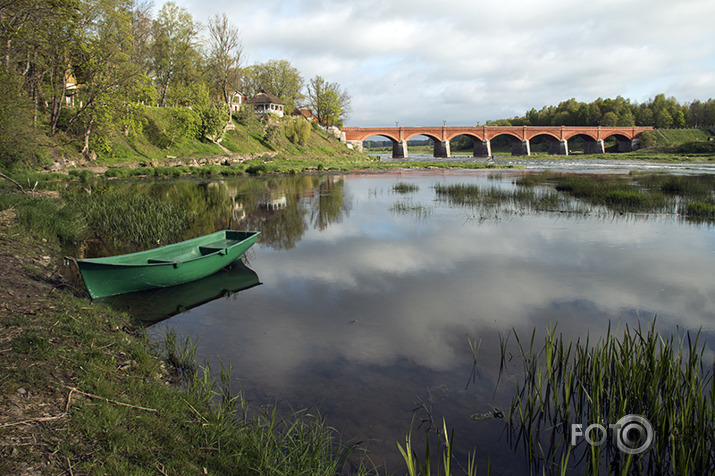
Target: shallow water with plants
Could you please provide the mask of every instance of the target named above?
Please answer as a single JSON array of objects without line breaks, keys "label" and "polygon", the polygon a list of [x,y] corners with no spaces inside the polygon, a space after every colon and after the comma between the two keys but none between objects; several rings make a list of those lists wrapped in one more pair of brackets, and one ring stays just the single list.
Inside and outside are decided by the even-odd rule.
[{"label": "shallow water with plants", "polygon": [[[254,406],[279,402],[278,408],[314,408],[347,439],[361,441],[374,463],[389,471],[404,473],[406,436],[412,427],[411,448],[424,460],[424,436],[431,435],[431,461],[438,462],[445,431],[451,435],[452,471],[468,469],[471,457],[479,474],[561,473],[563,467],[577,475],[590,468],[641,468],[642,472],[699,467],[697,461],[688,463],[679,440],[700,449],[691,458],[712,465],[713,435],[684,435],[686,425],[707,430],[713,419],[712,359],[715,354],[715,238],[712,176],[633,173],[537,173],[527,170],[439,170],[371,174],[246,178],[218,181],[107,182],[91,193],[148,196],[145,206],[158,209],[168,222],[180,225],[175,241],[225,228],[261,230],[260,240],[246,255],[244,264],[175,292],[135,294],[113,302],[148,322],[149,334],[162,338],[168,330],[196,342],[196,361],[232,364],[232,382]],[[571,424],[610,424],[632,411],[652,420],[659,440],[649,452],[629,459],[609,445],[594,451],[581,440],[571,448]],[[122,226],[101,220],[74,253],[85,256],[110,253],[122,248],[103,227]],[[687,411],[657,403],[667,398],[648,376],[672,383],[687,381],[694,392]],[[585,380],[592,373],[631,382],[632,386]],[[651,357],[676,362],[670,367],[645,366]],[[635,396],[654,399],[637,408],[628,403]],[[669,444],[667,462],[655,456]],[[152,246],[153,234],[135,248]],[[586,405],[599,392],[597,409]],[[635,361],[631,367],[620,365],[627,356]]]}]

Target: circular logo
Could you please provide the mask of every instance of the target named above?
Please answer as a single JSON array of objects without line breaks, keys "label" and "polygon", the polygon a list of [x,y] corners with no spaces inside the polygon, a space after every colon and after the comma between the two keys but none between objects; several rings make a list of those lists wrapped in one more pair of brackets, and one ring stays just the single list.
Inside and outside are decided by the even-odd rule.
[{"label": "circular logo", "polygon": [[616,424],[616,444],[620,451],[629,454],[640,454],[648,449],[652,443],[654,438],[654,432],[651,423],[645,418],[639,415],[630,414],[621,418]]}]

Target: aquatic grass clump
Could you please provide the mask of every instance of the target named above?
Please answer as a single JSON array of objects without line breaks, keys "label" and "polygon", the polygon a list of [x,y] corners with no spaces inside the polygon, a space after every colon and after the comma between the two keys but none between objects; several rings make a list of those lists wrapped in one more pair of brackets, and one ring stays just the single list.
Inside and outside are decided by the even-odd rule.
[{"label": "aquatic grass clump", "polygon": [[393,190],[397,193],[404,194],[415,192],[419,190],[419,186],[415,184],[412,184],[404,182],[399,182],[393,186]]},{"label": "aquatic grass clump", "polygon": [[434,188],[438,198],[452,205],[465,206],[486,209],[498,208],[506,212],[512,212],[520,210],[526,211],[557,210],[569,208],[569,204],[561,200],[555,191],[544,188],[533,188],[527,187],[505,188],[494,185],[485,187],[477,184],[436,184]]},{"label": "aquatic grass clump", "polygon": [[[591,344],[589,337],[572,342],[557,333],[555,328],[549,329],[541,346],[535,343],[535,331],[527,344],[514,332],[524,370],[524,380],[512,402],[508,418],[509,432],[514,444],[522,445],[534,469],[539,472],[561,467],[563,461],[581,461],[579,471],[596,474],[601,470],[626,473],[630,470],[645,474],[704,474],[715,466],[715,385],[712,363],[704,358],[705,345],[700,344],[700,334],[664,337],[655,331],[655,323],[648,329],[627,327],[620,338],[611,334],[610,323],[606,336]],[[601,446],[588,444],[582,437],[574,447],[571,443],[581,435],[571,433],[578,424],[583,429],[595,423],[607,428],[628,415],[638,415],[646,418],[652,426],[653,443],[640,454],[628,454],[618,446],[620,434],[609,435]],[[507,354],[507,339],[501,338],[502,356]],[[634,449],[643,439],[632,438]]]},{"label": "aquatic grass clump", "polygon": [[[444,476],[450,476],[455,473],[452,468],[453,456],[454,431],[448,433],[446,422],[443,418],[443,424],[442,429],[437,432],[440,437],[439,447],[442,449],[441,456],[441,461],[439,460],[435,463],[432,459],[429,436],[425,438],[424,460],[421,460],[417,452],[413,447],[412,438],[412,428],[414,425],[414,419],[411,425],[410,431],[406,435],[404,448],[398,441],[397,445],[401,455],[407,466],[407,475],[412,476],[431,475],[433,466],[436,466],[438,475],[441,474],[440,468],[444,469]],[[475,476],[477,473],[476,458],[476,451],[468,453],[467,469],[458,464],[460,470],[460,474],[465,474],[468,476]]]},{"label": "aquatic grass clump", "polygon": [[409,200],[401,200],[396,202],[390,206],[389,211],[398,214],[413,214],[421,219],[431,216],[433,212],[432,208],[418,203],[414,203]]},{"label": "aquatic grass clump", "polygon": [[99,191],[88,195],[81,192],[75,192],[67,196],[68,206],[79,211],[83,217],[91,234],[96,238],[113,246],[132,244],[141,247],[155,246],[180,241],[191,223],[191,217],[178,205],[164,201],[149,195],[133,193],[123,193],[112,189]]},{"label": "aquatic grass clump", "polygon": [[684,215],[687,219],[698,222],[711,222],[715,221],[715,204],[711,202],[697,201],[688,202],[684,207],[681,208],[681,214]]}]

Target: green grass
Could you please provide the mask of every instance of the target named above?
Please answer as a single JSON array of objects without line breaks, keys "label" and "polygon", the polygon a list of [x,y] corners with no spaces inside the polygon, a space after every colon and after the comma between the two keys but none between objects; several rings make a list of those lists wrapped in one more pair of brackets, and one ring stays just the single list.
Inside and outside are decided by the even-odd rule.
[{"label": "green grass", "polygon": [[127,163],[146,163],[155,166],[165,163],[169,160],[184,160],[231,155],[239,155],[249,158],[278,152],[284,156],[293,158],[308,157],[361,156],[318,128],[312,127],[311,132],[305,144],[295,144],[288,139],[284,132],[284,124],[292,118],[286,118],[277,122],[277,132],[271,140],[266,140],[266,126],[256,118],[251,118],[243,124],[233,120],[234,129],[226,130],[219,145],[208,140],[199,140],[194,137],[171,139],[169,132],[173,128],[170,120],[173,108],[146,108],[141,132],[127,135],[115,133],[111,136],[109,150],[99,151],[98,164],[107,165],[119,165]]}]

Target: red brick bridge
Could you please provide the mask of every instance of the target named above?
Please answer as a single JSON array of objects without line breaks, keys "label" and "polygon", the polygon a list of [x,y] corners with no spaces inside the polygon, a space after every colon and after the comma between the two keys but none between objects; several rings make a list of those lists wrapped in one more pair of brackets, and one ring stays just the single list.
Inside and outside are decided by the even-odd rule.
[{"label": "red brick bridge", "polygon": [[613,137],[617,140],[618,152],[627,152],[637,149],[641,132],[654,129],[650,127],[582,127],[570,126],[480,126],[444,127],[345,127],[342,132],[343,142],[356,149],[363,151],[363,141],[374,136],[381,136],[391,140],[393,144],[393,158],[408,158],[407,141],[411,138],[422,135],[430,138],[434,143],[434,157],[451,157],[450,140],[461,135],[469,136],[474,142],[474,157],[488,157],[492,155],[490,141],[499,136],[509,137],[512,142],[512,155],[531,155],[530,140],[543,136],[549,143],[549,154],[569,155],[568,140],[578,137],[584,140],[584,153],[589,154],[604,153],[604,140]]}]

